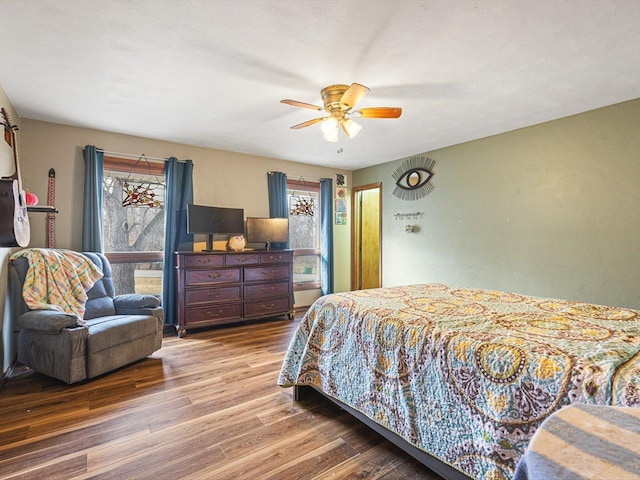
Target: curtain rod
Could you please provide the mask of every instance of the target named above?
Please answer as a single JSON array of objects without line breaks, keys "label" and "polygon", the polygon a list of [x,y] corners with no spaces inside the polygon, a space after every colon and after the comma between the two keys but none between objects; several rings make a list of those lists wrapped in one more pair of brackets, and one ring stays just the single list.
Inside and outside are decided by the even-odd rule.
[{"label": "curtain rod", "polygon": [[287,180],[296,183],[303,184],[306,182],[317,183],[321,183],[319,182],[323,179],[318,178],[302,177],[304,178],[296,177],[289,177],[288,175]]},{"label": "curtain rod", "polygon": [[[329,177],[316,178],[310,177],[297,175],[293,176],[284,172],[287,176],[287,180],[290,181],[295,182],[299,182],[301,183],[305,181],[308,181],[316,183],[320,183],[320,181],[326,178],[327,179],[332,179]],[[268,174],[271,174],[278,173],[277,171],[269,171]]]},{"label": "curtain rod", "polygon": [[143,157],[149,160],[154,161],[160,162],[164,162],[168,159],[164,158],[152,157],[141,154],[138,155],[132,154],[115,152],[98,149],[100,151],[105,154],[115,155],[122,156],[137,158],[139,158]]}]

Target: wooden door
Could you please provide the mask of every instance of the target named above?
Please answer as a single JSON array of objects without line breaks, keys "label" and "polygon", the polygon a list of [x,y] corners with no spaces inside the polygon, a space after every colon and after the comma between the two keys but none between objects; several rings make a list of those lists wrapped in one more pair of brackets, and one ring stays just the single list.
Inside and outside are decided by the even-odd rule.
[{"label": "wooden door", "polygon": [[354,188],[352,202],[353,215],[352,232],[352,290],[375,288],[381,287],[381,184],[377,183]]}]

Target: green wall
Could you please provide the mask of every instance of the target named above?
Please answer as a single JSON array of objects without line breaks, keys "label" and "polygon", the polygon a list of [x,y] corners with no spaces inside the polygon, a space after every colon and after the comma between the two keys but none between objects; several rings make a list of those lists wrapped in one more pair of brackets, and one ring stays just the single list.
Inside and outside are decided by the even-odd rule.
[{"label": "green wall", "polygon": [[[425,282],[440,282],[453,285],[503,290],[534,295],[640,308],[640,103],[639,99],[534,126],[430,152],[428,156],[436,160],[433,180],[436,189],[424,198],[412,201],[401,200],[392,195],[395,183],[391,175],[404,159],[353,172],[354,186],[383,181],[383,286]],[[418,220],[395,220],[395,213],[412,213],[424,212]],[[418,233],[404,233],[406,224],[418,225]]]}]

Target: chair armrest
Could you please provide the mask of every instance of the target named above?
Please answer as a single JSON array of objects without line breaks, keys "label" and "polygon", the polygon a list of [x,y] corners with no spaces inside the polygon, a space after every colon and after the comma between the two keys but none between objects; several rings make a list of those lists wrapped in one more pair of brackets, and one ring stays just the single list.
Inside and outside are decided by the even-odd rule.
[{"label": "chair armrest", "polygon": [[115,296],[113,300],[117,315],[118,314],[126,314],[151,315],[154,309],[155,309],[160,305],[160,301],[155,295],[128,294]]},{"label": "chair armrest", "polygon": [[17,323],[20,328],[31,330],[35,330],[47,333],[58,333],[65,328],[80,326],[84,323],[74,314],[69,314],[55,310],[34,310],[25,313],[18,318]]}]

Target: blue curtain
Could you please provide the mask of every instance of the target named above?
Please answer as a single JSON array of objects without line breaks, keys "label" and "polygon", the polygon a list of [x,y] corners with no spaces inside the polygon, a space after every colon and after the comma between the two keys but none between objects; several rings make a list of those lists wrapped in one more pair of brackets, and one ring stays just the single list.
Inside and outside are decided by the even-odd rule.
[{"label": "blue curtain", "polygon": [[[279,172],[268,172],[268,187],[269,209],[270,218],[288,218],[287,185],[287,177],[285,173]],[[271,246],[274,249],[284,249],[288,248],[288,243],[273,242]]]},{"label": "blue curtain", "polygon": [[176,262],[174,252],[179,251],[193,251],[193,235],[187,233],[186,205],[193,202],[193,164],[191,160],[180,162],[174,157],[170,157],[165,164],[166,185],[165,206],[165,232],[162,303],[163,307],[165,324],[175,324],[177,319],[177,281],[175,271]]},{"label": "blue curtain", "polygon": [[94,146],[87,145],[83,150],[83,154],[85,166],[84,185],[83,215],[82,232],[82,251],[103,253],[102,216],[103,180],[103,174],[104,154]]},{"label": "blue curtain", "polygon": [[329,178],[320,179],[320,198],[321,210],[320,214],[321,232],[321,282],[322,296],[334,292],[333,243],[333,181]]}]

